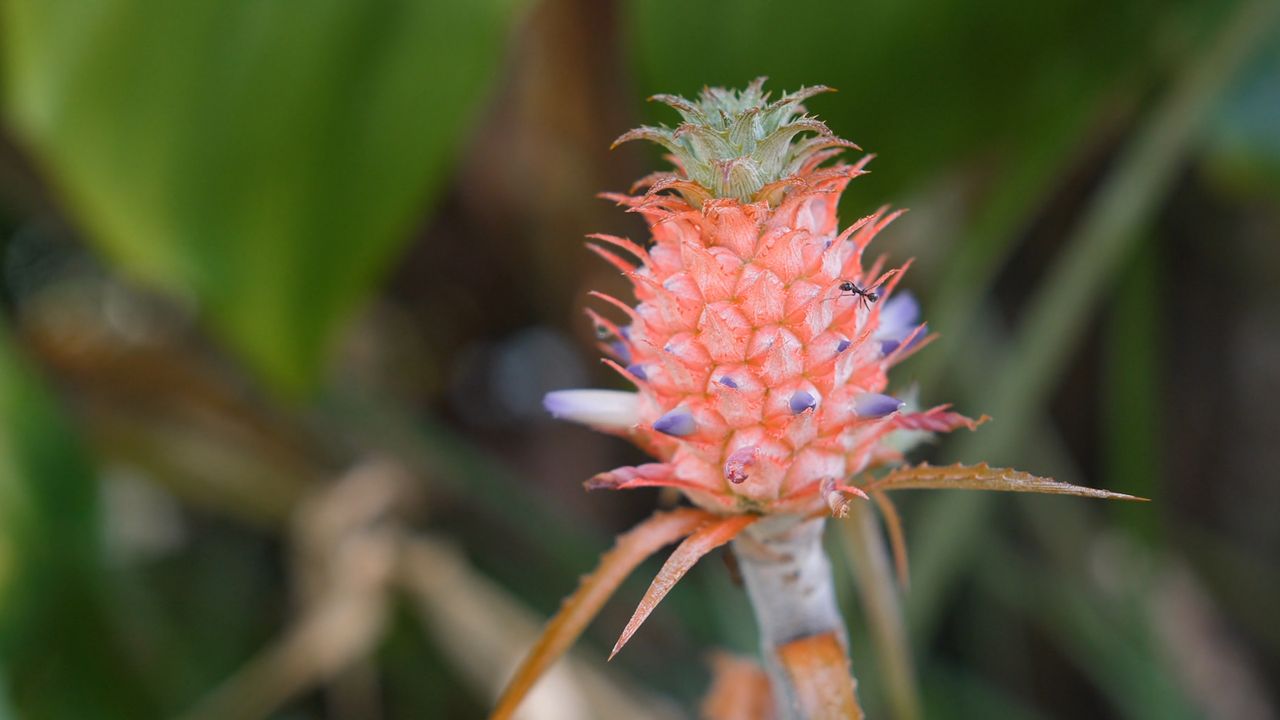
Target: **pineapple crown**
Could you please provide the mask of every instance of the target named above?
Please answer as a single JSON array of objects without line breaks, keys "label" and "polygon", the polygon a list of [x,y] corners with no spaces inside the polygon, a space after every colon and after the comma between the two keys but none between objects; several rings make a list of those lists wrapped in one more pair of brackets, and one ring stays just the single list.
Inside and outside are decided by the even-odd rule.
[{"label": "pineapple crown", "polygon": [[650,177],[652,191],[670,188],[677,190],[696,208],[709,198],[730,198],[747,203],[767,199],[774,206],[781,193],[772,192],[792,178],[809,171],[845,148],[858,148],[855,144],[835,136],[823,122],[808,114],[801,103],[808,98],[833,89],[823,86],[803,87],[770,102],[770,93],[762,89],[767,78],[759,77],[741,91],[706,86],[695,101],[666,93],[649,98],[675,108],[684,121],[674,128],[643,126],[621,135],[613,145],[641,139],[661,145],[671,153],[677,172]]}]

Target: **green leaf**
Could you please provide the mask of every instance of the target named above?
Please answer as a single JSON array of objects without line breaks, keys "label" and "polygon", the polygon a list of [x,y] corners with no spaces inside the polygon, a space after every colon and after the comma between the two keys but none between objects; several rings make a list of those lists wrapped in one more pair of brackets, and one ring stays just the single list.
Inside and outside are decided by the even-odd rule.
[{"label": "green leaf", "polygon": [[128,0],[11,0],[0,6],[6,118],[27,144],[90,240],[131,275],[197,303],[221,335],[271,382],[295,392],[314,382],[336,324],[360,301],[407,238],[411,223],[440,184],[501,57],[501,45],[519,0],[424,2],[412,0],[209,0],[175,3]]},{"label": "green leaf", "polygon": [[[1161,276],[1164,266],[1160,243],[1153,238],[1146,238],[1121,274],[1111,310],[1104,321],[1105,342],[1103,346],[1104,388],[1100,395],[1104,406],[1101,419],[1105,466],[1103,485],[1126,488],[1158,500],[1167,491],[1161,481],[1165,472],[1161,443],[1166,434],[1162,426],[1166,413],[1161,392],[1164,370],[1162,348],[1168,347],[1161,322]],[[1132,530],[1150,542],[1157,541],[1163,516],[1159,512],[1136,513],[1123,512],[1122,521],[1129,523]]]},{"label": "green leaf", "polygon": [[[1080,218],[1053,270],[1024,308],[1015,344],[1002,358],[973,366],[959,384],[996,419],[990,428],[961,441],[954,454],[964,457],[997,459],[1017,452],[1017,446],[1036,425],[1036,416],[1057,379],[1070,352],[1116,271],[1122,268],[1165,195],[1202,128],[1201,123],[1277,21],[1279,7],[1268,0],[1247,0],[1235,4],[1206,40],[1183,58],[1178,78],[1140,126]],[[918,510],[917,537],[912,541],[915,591],[911,597],[910,625],[926,637],[939,617],[949,588],[977,556],[974,540],[983,533],[991,503],[978,494],[951,498],[931,498]]]},{"label": "green leaf", "polygon": [[75,438],[40,385],[10,347],[6,330],[0,323],[0,664],[11,703],[22,717],[57,718],[135,718],[155,715],[116,652],[102,604],[102,570],[98,551],[97,486]]},{"label": "green leaf", "polygon": [[6,335],[0,335],[0,629],[0,653],[6,654],[27,643],[39,640],[25,621],[38,612],[45,595],[55,589],[61,577],[83,574],[93,563],[97,536],[95,488],[73,438],[41,388],[30,376],[10,346]]},{"label": "green leaf", "polygon": [[1203,716],[1193,706],[1186,681],[1178,676],[1168,643],[1160,634],[1158,604],[1168,602],[1168,588],[1152,570],[1166,571],[1156,557],[1131,564],[1123,557],[1109,557],[1107,562],[1118,564],[1112,571],[1128,579],[1105,592],[1096,591],[1097,578],[1085,573],[1075,575],[1056,564],[1047,567],[1006,549],[992,548],[974,575],[983,589],[998,601],[993,610],[998,618],[1012,609],[1034,622],[1076,668],[1110,699],[1111,715],[1135,720],[1178,719]]},{"label": "green leaf", "polygon": [[1212,177],[1228,190],[1273,201],[1280,193],[1280,135],[1275,129],[1280,123],[1280,27],[1273,27],[1269,37],[1261,42],[1262,50],[1243,72],[1209,122],[1206,135],[1208,166]]}]

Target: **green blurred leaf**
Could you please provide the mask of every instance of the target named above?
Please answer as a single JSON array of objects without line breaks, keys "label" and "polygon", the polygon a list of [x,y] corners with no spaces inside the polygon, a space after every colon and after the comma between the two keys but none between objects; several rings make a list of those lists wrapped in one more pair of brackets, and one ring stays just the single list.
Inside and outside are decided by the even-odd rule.
[{"label": "green blurred leaf", "polygon": [[1000,718],[1004,720],[1046,720],[1047,716],[1041,711],[1025,704],[1025,700],[1008,693],[980,674],[952,667],[935,667],[924,679],[922,684],[927,702],[925,716],[932,720],[984,718]]},{"label": "green blurred leaf", "polygon": [[[11,706],[4,683],[0,681],[0,720],[11,720],[17,716]],[[0,678],[4,678],[6,675],[4,668],[0,666]]]},{"label": "green blurred leaf", "polygon": [[91,239],[128,272],[199,304],[222,335],[266,377],[285,389],[301,390],[314,380],[334,328],[361,298],[403,243],[416,212],[437,189],[501,55],[501,47],[519,0],[430,1],[398,0],[238,0],[162,3],[139,0],[12,0],[0,5],[7,118],[34,153]]},{"label": "green blurred leaf", "polygon": [[1280,27],[1276,27],[1262,45],[1264,49],[1243,73],[1215,114],[1208,128],[1208,159],[1212,175],[1230,190],[1260,195],[1274,200],[1280,196],[1280,114]]},{"label": "green blurred leaf", "polygon": [[[1102,437],[1105,455],[1105,485],[1126,488],[1158,502],[1166,491],[1161,481],[1165,471],[1161,448],[1165,411],[1160,390],[1164,380],[1161,293],[1162,260],[1159,244],[1152,238],[1144,240],[1122,275],[1112,310],[1105,322],[1106,339],[1103,348],[1104,375]],[[1157,541],[1162,514],[1156,511],[1145,513],[1123,513],[1134,532],[1151,542]]]},{"label": "green blurred leaf", "polygon": [[8,653],[37,639],[25,619],[38,612],[45,595],[53,592],[62,578],[82,574],[93,564],[96,542],[96,492],[74,439],[51,406],[43,390],[27,373],[4,336],[0,334],[0,628],[0,652]]},{"label": "green blurred leaf", "polygon": [[114,653],[116,648],[107,626],[101,598],[102,578],[98,552],[97,487],[75,439],[42,389],[10,347],[4,326],[0,326],[0,660],[13,704],[26,718],[146,718],[146,703]]},{"label": "green blurred leaf", "polygon": [[[996,158],[1016,163],[1049,135],[1071,127],[1074,116],[1128,67],[1149,52],[1147,3],[1058,0],[1027,4],[1010,0],[977,4],[953,0],[920,0],[916,2],[812,2],[804,6],[763,0],[688,3],[677,0],[639,0],[628,4],[635,63],[644,91],[690,93],[705,84],[741,85],[756,75],[769,75],[774,91],[822,83],[839,89],[841,94],[808,103],[837,133],[884,157],[872,165],[876,181],[845,201],[873,206],[900,193],[904,187],[975,154],[1001,148]],[[670,122],[669,114],[656,108],[655,117]]]},{"label": "green blurred leaf", "polygon": [[[1049,570],[993,544],[977,575],[986,590],[1014,609],[1035,620],[1088,678],[1109,698],[1119,717],[1146,720],[1192,718],[1198,716],[1171,664],[1169,654],[1153,625],[1151,580],[1146,578],[1111,594],[1089,591],[1091,584],[1089,577],[1071,577],[1058,565]],[[1122,570],[1126,577],[1140,576],[1145,567],[1127,567]]]},{"label": "green blurred leaf", "polygon": [[[1067,361],[1071,347],[1079,339],[1106,286],[1134,248],[1173,181],[1203,121],[1278,18],[1277,6],[1269,0],[1248,0],[1236,4],[1200,48],[1183,59],[1185,65],[1165,98],[1152,111],[1096,192],[1050,274],[1024,310],[1016,342],[1003,359],[982,367],[982,376],[961,377],[961,388],[997,420],[989,427],[959,441],[958,456],[999,461],[1015,453]],[[930,498],[919,511],[913,551],[915,591],[909,600],[911,625],[926,636],[933,630],[951,586],[977,556],[975,539],[981,534],[992,503],[979,494],[967,494],[949,498]],[[994,393],[987,392],[989,377],[998,378]]]}]

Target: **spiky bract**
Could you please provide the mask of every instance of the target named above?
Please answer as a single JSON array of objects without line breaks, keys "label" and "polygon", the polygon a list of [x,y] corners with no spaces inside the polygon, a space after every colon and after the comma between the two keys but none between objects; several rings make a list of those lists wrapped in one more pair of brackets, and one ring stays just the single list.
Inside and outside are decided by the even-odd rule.
[{"label": "spiky bract", "polygon": [[623,238],[597,234],[592,248],[633,280],[637,306],[596,293],[628,318],[620,323],[588,310],[604,337],[611,364],[638,388],[635,395],[568,390],[548,397],[548,407],[558,415],[630,437],[661,461],[602,473],[587,483],[590,488],[678,487],[699,506],[721,513],[811,512],[857,491],[850,480],[872,465],[900,457],[882,438],[900,428],[946,430],[973,422],[939,407],[926,413],[904,413],[903,403],[886,393],[889,368],[917,347],[924,332],[914,298],[895,290],[903,268],[884,271],[882,260],[863,262],[868,243],[899,214],[881,210],[839,231],[836,203],[851,179],[862,173],[868,157],[854,164],[821,165],[850,144],[831,135],[824,124],[804,114],[800,101],[826,89],[818,87],[787,94],[770,104],[759,80],[741,92],[707,88],[696,102],[670,96],[657,97],[679,111],[685,122],[673,130],[645,127],[622,137],[652,139],[675,153],[676,172],[651,178],[644,194],[608,196],[647,220],[653,241],[647,248]]}]

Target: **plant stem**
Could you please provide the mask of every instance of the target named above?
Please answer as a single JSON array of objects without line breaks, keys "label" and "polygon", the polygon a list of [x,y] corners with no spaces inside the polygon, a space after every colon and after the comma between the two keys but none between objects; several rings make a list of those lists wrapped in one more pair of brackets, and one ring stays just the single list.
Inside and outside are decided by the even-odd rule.
[{"label": "plant stem", "polygon": [[875,646],[879,676],[884,679],[891,716],[897,720],[917,720],[922,716],[909,639],[888,551],[870,503],[853,503],[848,518],[837,525],[845,541],[849,561],[853,568],[866,619],[866,626]]},{"label": "plant stem", "polygon": [[804,720],[794,686],[778,659],[777,649],[791,642],[811,636],[834,633],[847,649],[847,633],[835,597],[831,566],[822,543],[824,519],[804,520],[793,516],[768,518],[749,527],[733,544],[760,632],[762,654],[774,691],[778,720]]}]

